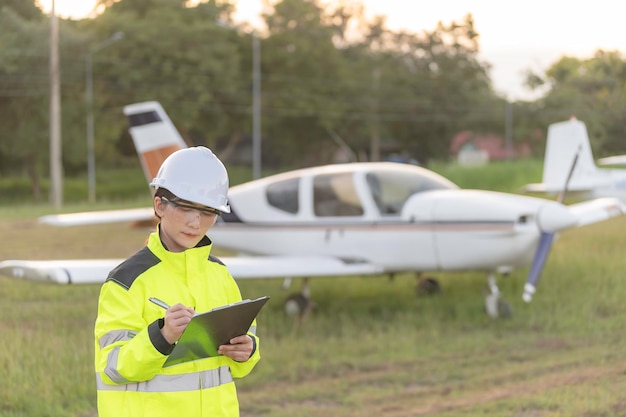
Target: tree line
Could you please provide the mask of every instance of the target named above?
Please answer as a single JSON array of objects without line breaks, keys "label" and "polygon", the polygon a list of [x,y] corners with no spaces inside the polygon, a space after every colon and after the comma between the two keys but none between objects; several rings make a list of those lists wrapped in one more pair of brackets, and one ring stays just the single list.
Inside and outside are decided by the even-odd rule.
[{"label": "tree line", "polygon": [[[190,7],[186,0],[99,0],[100,13],[92,18],[59,21],[59,45],[61,68],[62,150],[64,175],[80,175],[86,171],[86,59],[91,56],[95,123],[95,153],[99,166],[112,168],[137,162],[122,109],[125,104],[149,100],[160,101],[189,145],[208,145],[226,162],[237,163],[235,150],[250,143],[253,116],[252,35],[260,41],[262,159],[264,166],[299,167],[331,162],[339,146],[346,146],[361,159],[379,160],[389,146],[401,149],[423,162],[447,157],[451,138],[460,130],[504,135],[507,99],[495,92],[489,75],[490,63],[479,60],[480,35],[471,15],[419,33],[389,30],[382,16],[367,20],[361,4],[340,0],[327,7],[317,0],[282,0],[263,15],[264,31],[233,22],[233,5],[209,0]],[[0,140],[0,176],[28,174],[35,190],[41,177],[47,176],[49,153],[49,19],[32,1],[4,0],[0,7],[0,118],[3,127]],[[543,74],[527,73],[528,88],[543,88],[546,94],[534,101],[513,103],[512,141],[531,143],[537,156],[543,152],[546,126],[574,115],[587,123],[596,155],[624,152],[624,86],[626,82],[626,60],[619,51],[598,51],[589,59],[562,57]],[[124,33],[123,40],[99,48],[116,33]]]}]

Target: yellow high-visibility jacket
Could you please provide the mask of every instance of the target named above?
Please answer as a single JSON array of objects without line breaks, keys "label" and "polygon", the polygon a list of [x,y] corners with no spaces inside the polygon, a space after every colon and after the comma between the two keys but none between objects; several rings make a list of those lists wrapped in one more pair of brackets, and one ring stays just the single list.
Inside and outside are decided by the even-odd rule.
[{"label": "yellow high-visibility jacket", "polygon": [[213,308],[242,300],[239,288],[225,266],[216,258],[210,256],[211,242],[206,236],[196,247],[177,253],[167,251],[160,240],[158,230],[150,235],[147,246],[142,249],[111,271],[101,289],[95,326],[95,366],[99,417],[151,417],[181,415],[198,417],[239,416],[239,406],[233,378],[240,378],[248,374],[260,359],[259,341],[255,333],[256,319],[248,333],[254,340],[255,348],[250,358],[244,362],[238,362],[224,356],[213,357],[184,363],[164,368],[162,366],[173,348],[160,333],[165,312],[162,308],[148,301],[148,297],[156,297],[171,305],[179,303],[192,307],[198,312],[205,312]]}]

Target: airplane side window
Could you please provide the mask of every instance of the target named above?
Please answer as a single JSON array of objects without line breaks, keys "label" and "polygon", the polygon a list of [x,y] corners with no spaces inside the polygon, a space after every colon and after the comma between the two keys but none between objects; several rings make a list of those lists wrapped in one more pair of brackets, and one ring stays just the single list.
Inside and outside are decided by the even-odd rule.
[{"label": "airplane side window", "polygon": [[296,214],[299,210],[299,178],[294,178],[268,185],[266,189],[266,197],[269,204],[276,208],[289,213]]},{"label": "airplane side window", "polygon": [[353,216],[358,216],[363,215],[363,207],[356,191],[351,173],[343,173],[339,174],[330,174],[320,175],[314,178],[314,189],[313,193],[314,207],[314,212],[316,216],[323,217]]}]

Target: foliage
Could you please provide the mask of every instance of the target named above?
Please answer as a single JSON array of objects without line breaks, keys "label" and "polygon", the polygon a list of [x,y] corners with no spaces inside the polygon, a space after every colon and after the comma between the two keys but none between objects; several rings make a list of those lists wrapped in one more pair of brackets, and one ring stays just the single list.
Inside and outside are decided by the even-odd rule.
[{"label": "foliage", "polygon": [[41,12],[36,6],[34,2],[32,2],[21,0],[4,0],[0,5],[0,10],[5,9],[5,10],[10,9],[22,19],[27,20],[34,20],[41,19]]},{"label": "foliage", "polygon": [[[188,143],[210,145],[226,163],[250,164],[253,113],[252,74],[253,36],[260,40],[261,70],[261,127],[263,167],[275,170],[334,161],[339,147],[348,148],[358,159],[378,160],[401,149],[424,163],[447,158],[451,138],[460,130],[501,134],[510,128],[513,142],[530,142],[536,155],[543,154],[546,126],[574,114],[588,123],[595,154],[601,156],[623,150],[625,61],[620,53],[599,51],[588,61],[564,57],[543,74],[528,73],[528,86],[545,89],[545,96],[533,102],[509,103],[494,91],[489,77],[490,63],[479,60],[480,32],[471,15],[419,33],[389,30],[383,17],[365,18],[364,5],[352,1],[284,0],[274,3],[262,17],[267,28],[252,33],[248,25],[233,25],[233,4],[215,0],[191,2],[183,0],[100,0],[97,17],[75,21],[59,19],[61,52],[63,169],[68,176],[86,172],[86,59],[91,56],[95,118],[95,152],[98,168],[122,168],[135,153],[122,112],[123,105],[146,100],[160,100]],[[0,7],[0,42],[0,117],[4,126],[0,149],[0,174],[29,177],[35,198],[43,194],[40,180],[48,173],[49,97],[48,75],[49,21],[31,2],[10,0]],[[114,44],[108,42],[119,31],[125,36]]]},{"label": "foliage", "polygon": [[626,56],[618,51],[609,51],[597,50],[592,58],[582,59],[564,56],[550,67],[543,77],[536,74],[529,74],[529,83],[537,85],[549,85],[548,93],[539,102],[544,111],[540,118],[545,123],[556,118],[562,120],[574,115],[587,124],[592,148],[599,157],[624,152],[624,137],[626,137]]}]

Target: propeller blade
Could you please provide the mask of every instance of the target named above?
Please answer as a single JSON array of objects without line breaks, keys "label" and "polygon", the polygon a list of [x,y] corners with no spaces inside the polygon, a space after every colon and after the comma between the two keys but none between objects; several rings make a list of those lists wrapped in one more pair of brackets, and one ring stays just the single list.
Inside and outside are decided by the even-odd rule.
[{"label": "propeller blade", "polygon": [[536,286],[542,271],[554,239],[554,233],[543,232],[541,235],[538,247],[534,257],[526,283],[524,287],[523,299],[526,303],[532,301],[532,297],[536,291]]},{"label": "propeller blade", "polygon": [[[522,297],[525,302],[530,302],[536,290],[536,286],[544,266],[553,242],[555,233],[554,231],[548,232],[542,231],[537,249],[530,270],[526,283],[524,287],[524,292]],[[580,145],[574,157],[563,188],[559,194],[557,199],[558,203],[563,203],[567,190],[568,185],[570,181],[577,163],[581,149]],[[558,227],[554,227],[554,229],[558,229]]]}]

